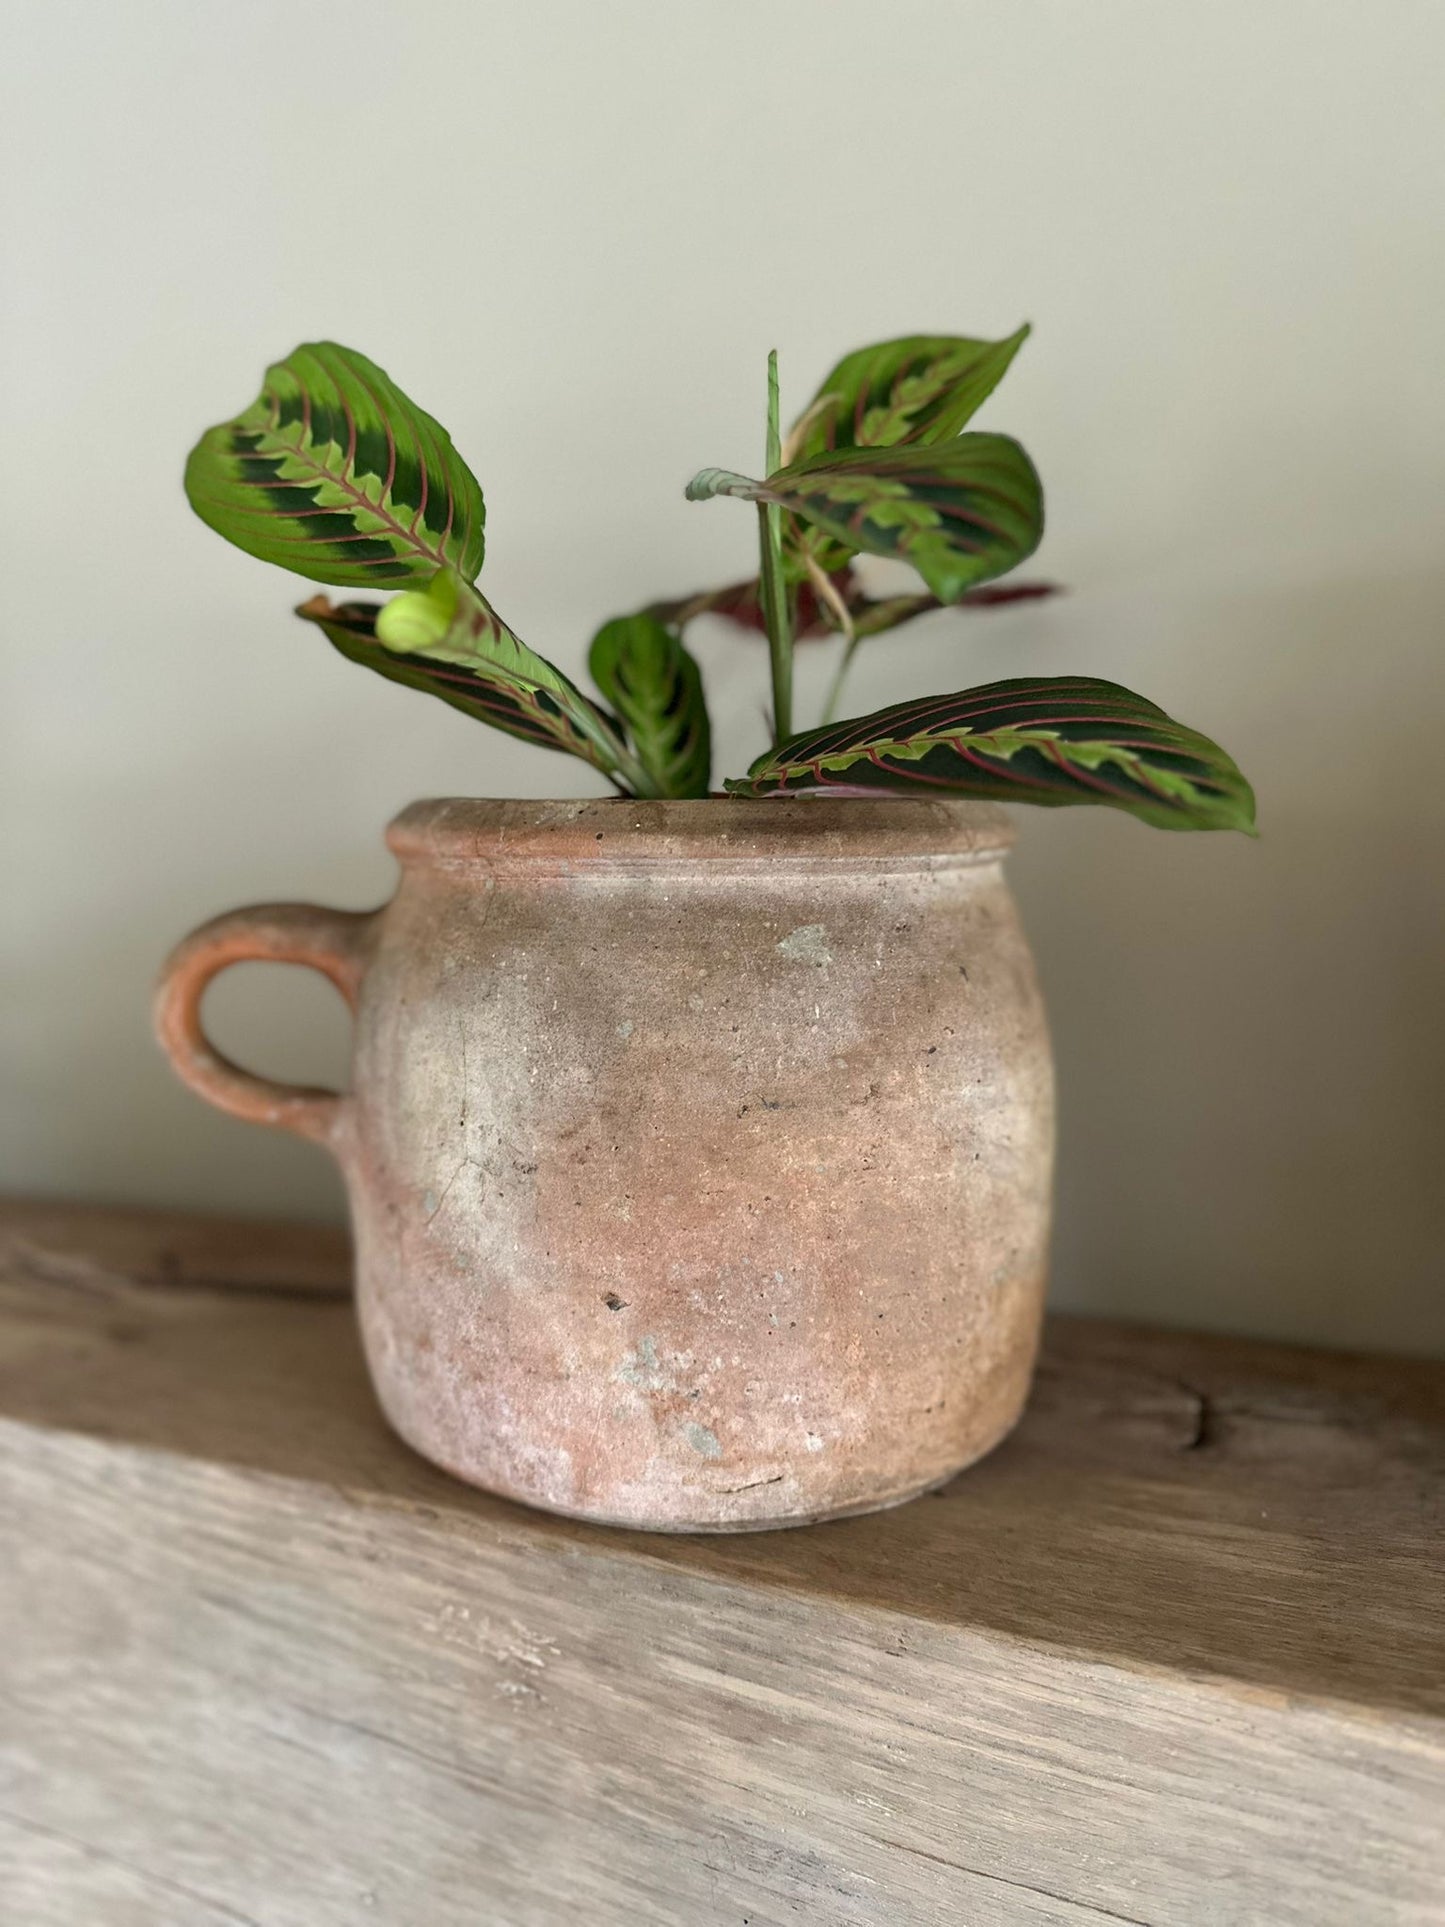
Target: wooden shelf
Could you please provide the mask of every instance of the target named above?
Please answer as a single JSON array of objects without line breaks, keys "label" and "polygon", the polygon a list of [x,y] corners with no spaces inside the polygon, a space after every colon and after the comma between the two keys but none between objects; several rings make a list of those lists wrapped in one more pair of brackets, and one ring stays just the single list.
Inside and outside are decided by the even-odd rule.
[{"label": "wooden shelf", "polygon": [[571,1927],[861,1927],[1128,1922],[1190,1927],[1363,1927],[1445,1921],[1445,1604],[1440,1560],[1445,1368],[1415,1361],[1350,1358],[1077,1320],[1055,1320],[1030,1415],[1009,1444],[942,1493],[887,1514],[797,1532],[678,1540],[587,1528],[493,1501],[434,1472],[387,1433],[372,1403],[351,1325],[344,1242],[326,1231],[18,1204],[0,1209],[0,1453],[6,1545],[0,1616],[0,1911],[25,1927]]}]

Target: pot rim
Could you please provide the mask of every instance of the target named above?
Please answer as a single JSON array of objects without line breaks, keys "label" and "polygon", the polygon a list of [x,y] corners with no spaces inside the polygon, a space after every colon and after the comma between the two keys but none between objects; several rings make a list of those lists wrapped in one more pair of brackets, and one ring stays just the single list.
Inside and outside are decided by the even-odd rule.
[{"label": "pot rim", "polygon": [[783,798],[603,799],[520,799],[444,798],[417,800],[388,826],[387,843],[404,867],[482,869],[555,867],[568,872],[691,867],[800,870],[921,870],[994,862],[1012,846],[1016,830],[1000,806],[961,798],[847,798],[796,796]]}]

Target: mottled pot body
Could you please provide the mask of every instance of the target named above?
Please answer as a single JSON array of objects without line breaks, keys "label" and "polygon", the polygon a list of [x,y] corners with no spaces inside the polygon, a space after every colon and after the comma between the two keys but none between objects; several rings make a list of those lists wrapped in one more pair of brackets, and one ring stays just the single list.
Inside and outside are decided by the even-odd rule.
[{"label": "mottled pot body", "polygon": [[[999,866],[1010,832],[1000,812],[966,803],[802,799],[785,802],[425,803],[406,811],[389,835],[403,872],[396,897],[372,918],[282,906],[223,918],[181,946],[162,992],[162,1030],[183,1074],[227,1107],[326,1139],[346,1170],[356,1234],[361,1331],[381,1403],[395,1428],[428,1458],[489,1490],[564,1513],[661,1529],[734,1529],[804,1522],[891,1504],[940,1482],[997,1444],[1021,1412],[1035,1352],[1044,1286],[1052,1137],[1051,1058],[1029,953]],[[201,985],[226,962],[260,953],[325,968],[356,1005],[353,1093],[342,1099],[267,1085],[224,1063],[204,1040],[195,1011]]]}]

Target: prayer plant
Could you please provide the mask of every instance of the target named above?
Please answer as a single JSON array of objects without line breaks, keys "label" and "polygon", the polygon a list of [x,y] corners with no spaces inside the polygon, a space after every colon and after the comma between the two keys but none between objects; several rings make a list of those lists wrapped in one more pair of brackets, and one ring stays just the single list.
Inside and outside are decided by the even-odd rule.
[{"label": "prayer plant", "polygon": [[[688,623],[708,612],[766,635],[771,671],[773,745],[725,787],[732,794],[950,794],[1047,805],[1110,804],[1164,829],[1253,829],[1251,788],[1221,748],[1121,685],[1079,676],[1018,678],[896,704],[862,717],[833,721],[844,677],[859,647],[942,605],[973,609],[1049,592],[1047,584],[990,587],[1035,551],[1044,529],[1041,482],[1016,440],[966,427],[1007,370],[1029,330],[998,341],[920,335],[873,345],[840,360],[785,438],[780,433],[776,355],[769,357],[766,456],[761,479],[709,467],[686,487],[689,500],[728,495],[756,505],[761,562],[757,579],[660,603],[604,623],[591,644],[588,663],[600,703],[520,639],[475,586],[485,554],[483,493],[444,429],[362,354],[329,342],[306,344],[268,370],[260,397],[241,415],[206,432],[189,458],[187,496],[201,519],[244,551],[333,588],[399,590],[388,602],[311,599],[298,608],[348,658],[521,738],[582,757],[628,796],[701,798],[710,792],[710,729],[700,671],[683,638]],[[823,723],[795,733],[792,696],[794,644],[833,635],[840,658]],[[859,554],[908,563],[924,584],[918,593],[870,598],[853,568]]]}]

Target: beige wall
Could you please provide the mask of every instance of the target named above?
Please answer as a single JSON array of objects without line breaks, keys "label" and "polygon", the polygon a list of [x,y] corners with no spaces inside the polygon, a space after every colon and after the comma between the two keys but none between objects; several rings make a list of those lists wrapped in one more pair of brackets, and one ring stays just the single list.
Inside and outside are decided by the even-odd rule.
[{"label": "beige wall", "polygon": [[[680,486],[699,464],[755,461],[765,350],[780,347],[786,398],[798,405],[838,350],[893,332],[1038,330],[985,420],[1026,440],[1051,492],[1045,563],[1071,596],[987,620],[943,616],[872,655],[856,704],[1018,672],[1088,671],[1132,684],[1229,744],[1259,787],[1264,839],[1165,837],[1107,813],[1027,814],[1014,873],[1050,991],[1064,1088],[1057,1301],[1116,1313],[1352,1344],[1424,1349],[1444,1342],[1441,955],[1445,283],[1441,253],[1445,8],[1402,0],[1120,0],[1011,6],[890,0],[548,0],[89,5],[54,0],[6,7],[4,421],[4,956],[0,1176],[55,1194],[310,1214],[339,1209],[339,1185],[318,1152],[228,1123],[173,1086],[147,1039],[150,973],[172,936],[222,906],[270,895],[370,904],[390,885],[378,829],[415,794],[581,792],[587,775],[348,669],[287,615],[293,582],[228,550],[187,515],[177,478],[194,432],[252,397],[264,361],[319,332],[361,345],[450,425],[489,494],[488,590],[526,637],[574,670],[597,618],[749,567],[750,517],[733,504],[685,505]],[[318,981],[251,969],[215,996],[221,1038],[264,1068],[315,1078],[341,1064],[345,1027]],[[761,658],[717,635],[703,644],[729,762],[757,748]]]}]

